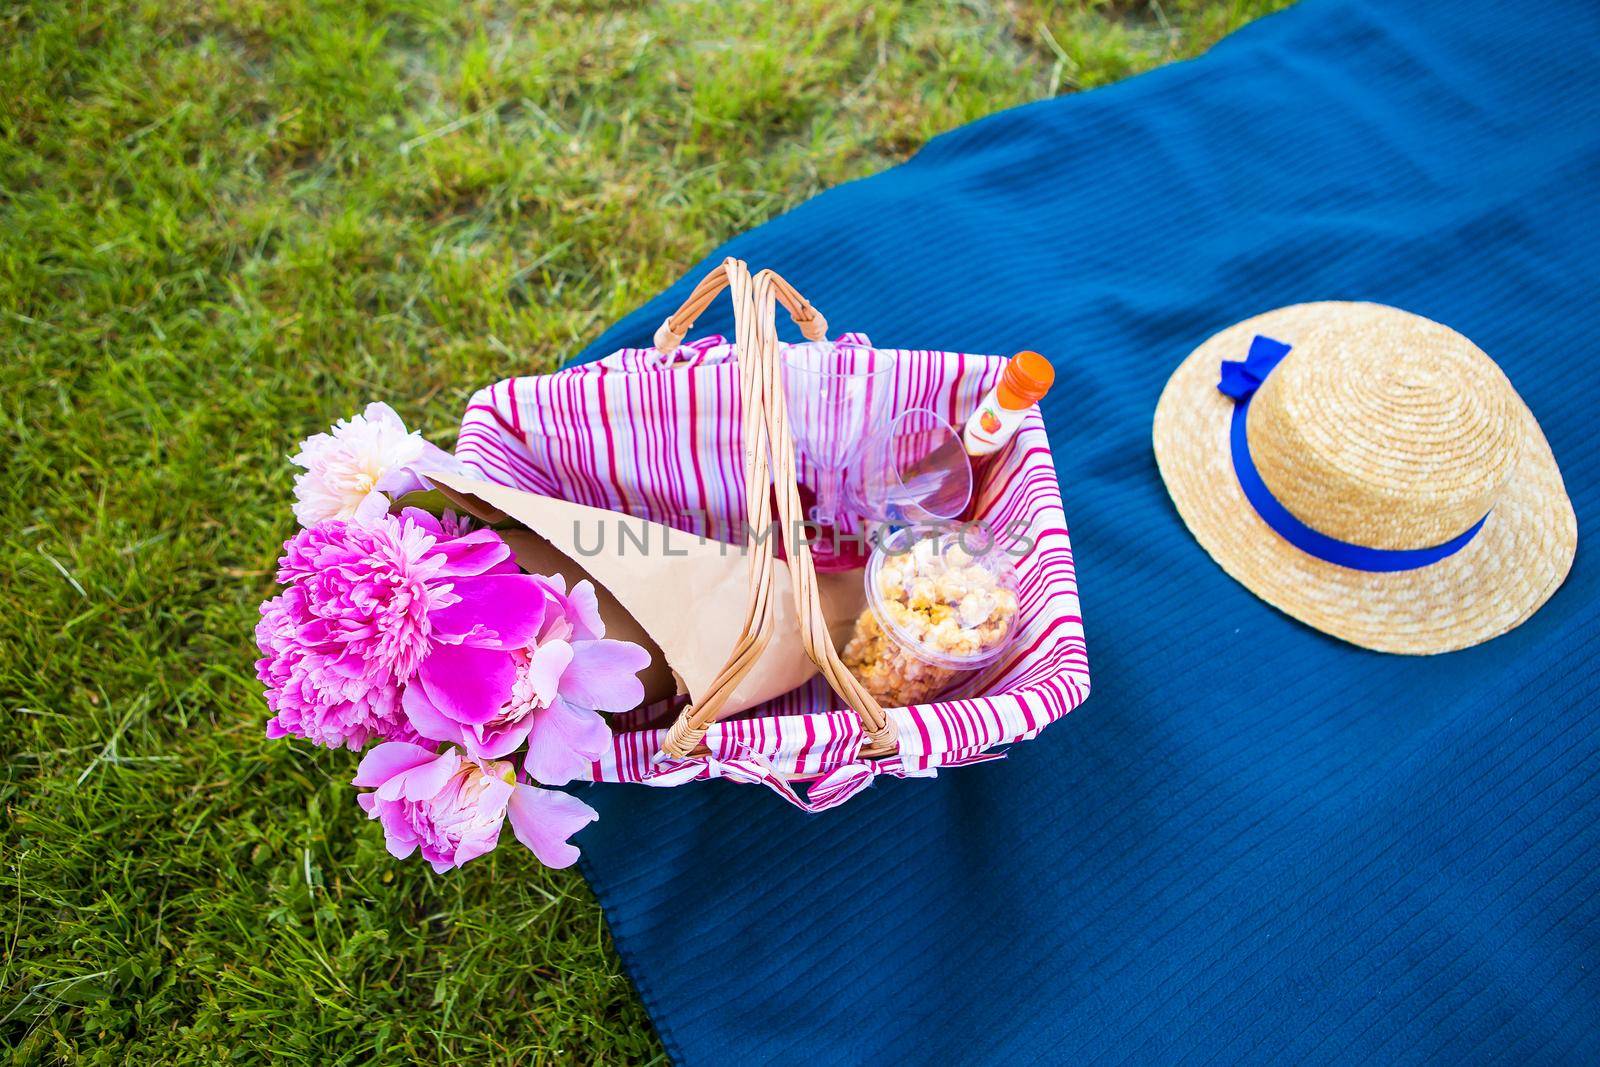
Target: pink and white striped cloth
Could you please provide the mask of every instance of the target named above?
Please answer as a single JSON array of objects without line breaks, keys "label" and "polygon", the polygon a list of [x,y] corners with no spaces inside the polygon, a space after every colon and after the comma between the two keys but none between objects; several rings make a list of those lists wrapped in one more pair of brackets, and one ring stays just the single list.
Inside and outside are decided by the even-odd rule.
[{"label": "pink and white striped cloth", "polygon": [[[976,516],[997,529],[1024,522],[1034,549],[1017,562],[1021,628],[1005,657],[967,679],[938,702],[887,710],[899,726],[900,752],[890,760],[863,761],[856,756],[864,736],[858,720],[819,679],[710,729],[705,739],[710,757],[658,763],[662,730],[662,707],[613,718],[614,747],[592,766],[592,780],[670,785],[713,777],[766,784],[800,807],[818,811],[846,801],[882,774],[905,778],[999,757],[993,748],[1032,737],[1086,699],[1090,682],[1074,567],[1060,492],[1043,420],[1034,410],[1011,443],[988,463],[978,494]],[[507,379],[476,393],[465,413],[457,446],[458,458],[484,478],[522,489],[647,518],[701,536],[730,540],[745,515],[739,386],[732,345],[718,335],[684,344],[669,358],[651,349],[624,349],[593,363],[548,374]],[[893,408],[930,407],[958,427],[1002,372],[1002,357],[917,350],[897,350]],[[794,775],[815,780],[805,797],[789,781]],[[812,472],[801,458],[800,479],[810,485]],[[840,338],[868,345],[862,335]]]}]

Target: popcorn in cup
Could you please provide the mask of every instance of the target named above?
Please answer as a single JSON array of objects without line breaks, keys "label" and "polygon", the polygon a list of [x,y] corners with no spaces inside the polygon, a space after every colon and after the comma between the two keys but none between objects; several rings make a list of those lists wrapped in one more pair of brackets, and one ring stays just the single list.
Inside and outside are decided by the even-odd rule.
[{"label": "popcorn in cup", "polygon": [[866,571],[867,609],[857,618],[854,633],[843,652],[843,662],[886,707],[925,703],[949,686],[958,674],[991,664],[1010,643],[1018,608],[1014,568],[999,552],[974,550],[955,532],[932,533],[907,527],[885,539],[875,548]]}]

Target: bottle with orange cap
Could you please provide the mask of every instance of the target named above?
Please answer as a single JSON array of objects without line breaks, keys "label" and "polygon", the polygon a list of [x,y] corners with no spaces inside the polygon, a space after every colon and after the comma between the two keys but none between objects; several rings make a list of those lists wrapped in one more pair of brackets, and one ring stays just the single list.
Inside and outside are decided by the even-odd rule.
[{"label": "bottle with orange cap", "polygon": [[1045,396],[1053,383],[1054,373],[1052,365],[1039,352],[1023,351],[1013,356],[1006,365],[999,381],[983,398],[965,425],[962,437],[966,453],[975,459],[989,456],[1001,449],[1015,433],[1028,410]]}]

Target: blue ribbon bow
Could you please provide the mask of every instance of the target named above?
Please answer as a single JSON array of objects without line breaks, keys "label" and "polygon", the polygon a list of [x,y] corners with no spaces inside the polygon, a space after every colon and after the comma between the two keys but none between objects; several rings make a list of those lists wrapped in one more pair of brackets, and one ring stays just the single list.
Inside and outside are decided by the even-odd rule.
[{"label": "blue ribbon bow", "polygon": [[1440,545],[1417,549],[1385,550],[1343,541],[1321,533],[1302,522],[1273,496],[1252,462],[1247,431],[1247,416],[1251,398],[1293,346],[1257,334],[1244,361],[1222,361],[1218,390],[1236,401],[1230,427],[1230,446],[1236,477],[1247,500],[1267,526],[1292,545],[1311,556],[1333,564],[1367,572],[1387,573],[1416,569],[1445,559],[1469,543],[1488,519],[1487,514],[1464,533]]},{"label": "blue ribbon bow", "polygon": [[1248,399],[1261,385],[1269,374],[1291,350],[1292,346],[1258,334],[1253,338],[1247,357],[1244,361],[1222,361],[1221,379],[1218,385],[1218,390],[1238,401]]}]

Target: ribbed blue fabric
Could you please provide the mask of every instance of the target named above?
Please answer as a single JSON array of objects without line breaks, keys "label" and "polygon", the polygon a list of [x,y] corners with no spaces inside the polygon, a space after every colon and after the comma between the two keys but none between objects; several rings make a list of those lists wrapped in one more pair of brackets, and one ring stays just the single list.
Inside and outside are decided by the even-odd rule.
[{"label": "ribbed blue fabric", "polygon": [[[1498,359],[1546,429],[1587,533],[1600,500],[1600,8],[1591,0],[1504,5],[1487,0],[1309,0],[1240,32],[1207,55],[1103,90],[1008,111],[936,139],[903,167],[827,193],[720,249],[680,284],[608,332],[585,355],[643,342],[704,270],[729,251],[783,272],[841,329],[864,330],[883,345],[1001,352],[1033,346],[1055,359],[1059,380],[1045,404],[1072,530],[1095,686],[1088,703],[1005,760],[924,781],[885,781],[839,810],[808,818],[760,789],[713,783],[668,790],[611,786],[586,791],[603,818],[582,835],[586,864],[630,973],[673,1056],[682,1062],[1445,1062],[1600,1062],[1600,568],[1583,548],[1565,586],[1528,625],[1475,650],[1420,660],[1359,651],[1287,619],[1224,576],[1186,532],[1160,483],[1149,442],[1153,408],[1168,373],[1211,332],[1273,306],[1318,299],[1374,299],[1454,325]],[[700,329],[729,328],[721,301]]]}]

